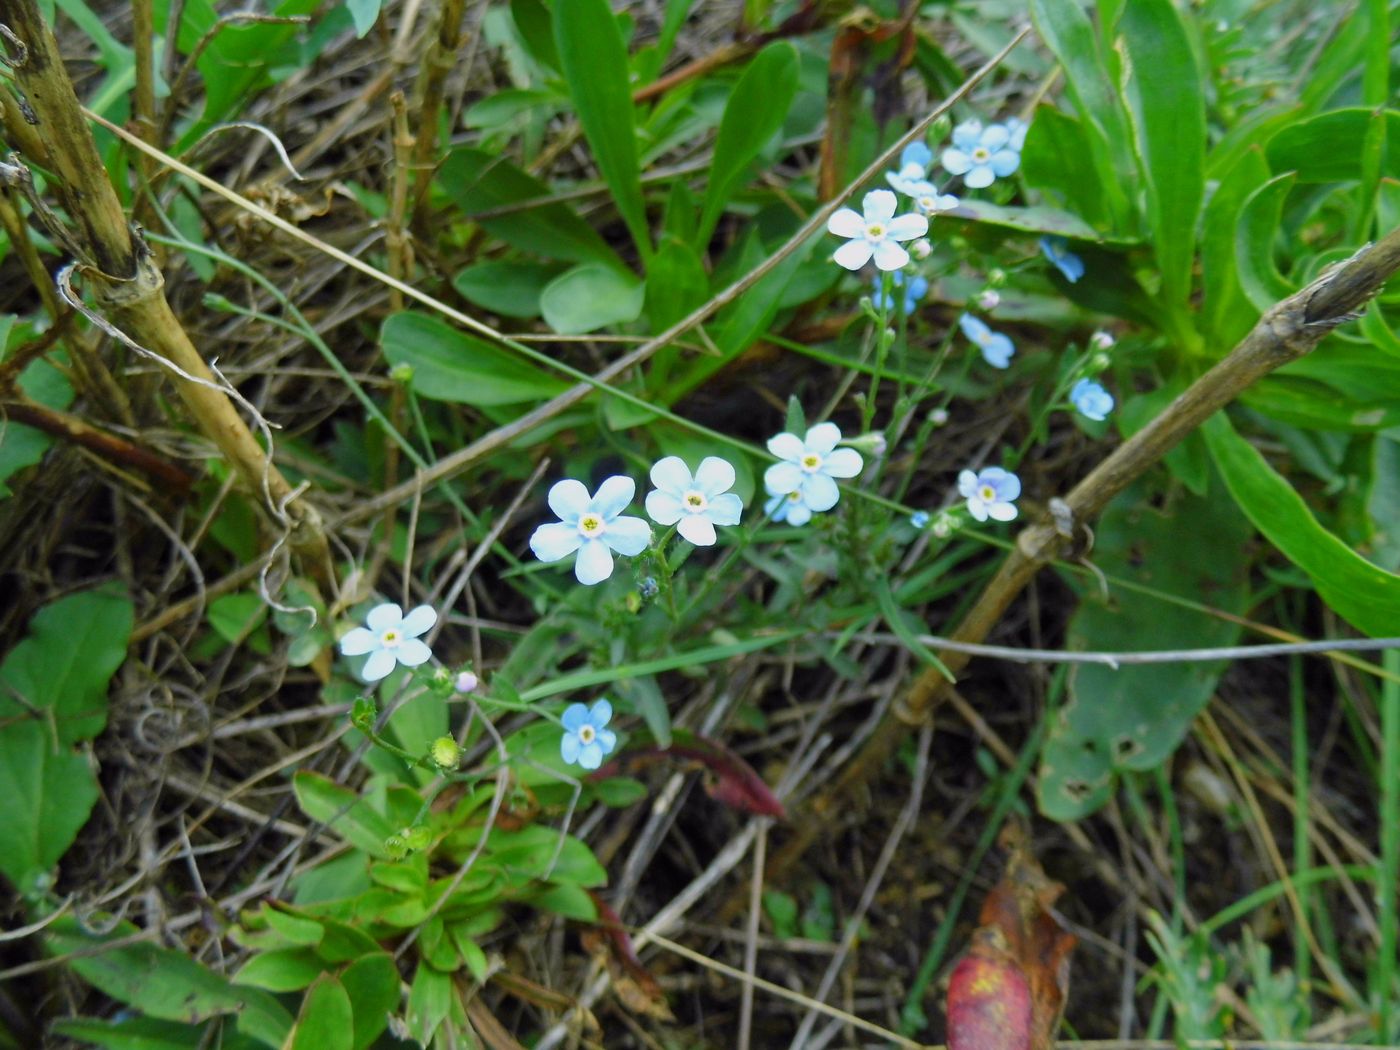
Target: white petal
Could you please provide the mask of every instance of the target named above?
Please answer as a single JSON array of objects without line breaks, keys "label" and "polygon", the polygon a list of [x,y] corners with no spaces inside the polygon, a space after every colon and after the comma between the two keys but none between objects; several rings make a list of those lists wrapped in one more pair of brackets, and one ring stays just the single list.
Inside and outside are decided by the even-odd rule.
[{"label": "white petal", "polygon": [[551,509],[562,521],[572,524],[576,523],[579,516],[588,508],[589,494],[585,484],[574,479],[564,479],[554,484],[548,494],[548,503]]},{"label": "white petal", "polygon": [[707,509],[709,517],[714,524],[724,526],[730,526],[739,524],[742,513],[743,505],[739,496],[733,493],[725,493],[712,498]]},{"label": "white petal", "polygon": [[403,617],[402,608],[394,603],[385,603],[372,608],[367,617],[367,624],[370,630],[379,633],[399,625]]},{"label": "white petal", "polygon": [[827,226],[829,232],[841,237],[852,238],[863,236],[865,229],[865,221],[859,213],[850,208],[842,208],[837,211],[829,218]]},{"label": "white petal", "polygon": [[561,721],[565,729],[570,733],[576,733],[584,724],[589,724],[590,718],[588,709],[584,704],[575,702],[568,706],[561,717]]},{"label": "white petal", "polygon": [[605,521],[610,521],[628,506],[635,494],[635,482],[628,476],[617,475],[605,479],[590,503],[590,509],[602,515]]},{"label": "white petal", "polygon": [[805,451],[805,447],[802,440],[792,433],[783,432],[768,440],[767,447],[772,454],[780,459],[795,463],[800,460]]},{"label": "white petal", "polygon": [[988,517],[987,504],[976,496],[972,496],[968,500],[967,504],[969,511],[973,518],[979,522],[985,522]]},{"label": "white petal", "polygon": [[581,745],[577,736],[572,732],[566,732],[561,738],[560,746],[561,756],[564,762],[568,764],[574,764],[578,762],[581,749]]},{"label": "white petal", "polygon": [[823,456],[834,448],[841,438],[840,428],[834,423],[827,421],[813,426],[808,429],[805,436],[806,449]]},{"label": "white petal", "polygon": [[684,461],[679,456],[667,456],[657,461],[652,467],[649,476],[654,486],[663,492],[677,497],[682,496],[692,483],[692,475]]},{"label": "white petal", "polygon": [[584,540],[576,526],[560,522],[541,525],[535,530],[530,539],[529,544],[532,551],[539,560],[546,563],[557,561],[576,551]]},{"label": "white petal", "polygon": [[578,759],[578,764],[583,768],[590,771],[598,769],[601,765],[603,754],[601,747],[596,740],[582,747]]},{"label": "white petal", "polygon": [[983,188],[992,184],[995,180],[994,172],[989,165],[978,165],[970,170],[964,177],[965,185],[971,188]]},{"label": "white petal", "polygon": [[894,193],[888,190],[875,190],[865,194],[862,203],[866,223],[877,222],[885,222],[893,216],[897,205],[897,199]]},{"label": "white petal", "polygon": [[421,605],[411,610],[404,618],[400,626],[402,633],[408,638],[415,638],[427,631],[437,622],[437,613],[430,605]]},{"label": "white petal", "polygon": [[785,519],[788,524],[795,527],[799,527],[808,523],[812,517],[812,510],[804,503],[790,503],[787,510]]},{"label": "white petal", "polygon": [[786,494],[796,490],[800,487],[804,475],[802,470],[793,463],[784,462],[768,467],[764,475],[765,489],[771,494]]},{"label": "white petal", "polygon": [[366,662],[362,670],[362,676],[366,682],[373,682],[381,680],[393,670],[396,664],[395,656],[389,650],[379,649],[372,654]]},{"label": "white petal", "polygon": [[707,498],[711,499],[731,488],[735,482],[735,469],[729,462],[719,457],[711,456],[702,460],[694,476],[694,484]]},{"label": "white petal", "polygon": [[868,240],[862,238],[851,240],[837,249],[833,256],[833,260],[842,267],[853,271],[858,270],[868,262],[873,252],[873,248]]},{"label": "white petal", "polygon": [[596,741],[605,756],[610,753],[615,749],[617,740],[616,733],[608,729],[598,728],[596,731]]},{"label": "white petal", "polygon": [[1020,155],[1010,150],[1003,150],[991,156],[990,165],[995,174],[1000,177],[1008,176],[1018,169],[1020,161]]},{"label": "white petal", "polygon": [[971,470],[965,469],[958,474],[958,486],[959,494],[964,497],[969,497],[973,496],[978,485],[978,479],[976,473]]},{"label": "white petal", "polygon": [[926,235],[928,231],[928,221],[925,216],[911,213],[895,217],[888,226],[887,235],[894,240],[903,241],[914,239]]},{"label": "white petal", "polygon": [[960,149],[947,149],[942,155],[941,161],[942,165],[950,174],[961,175],[967,172],[971,166],[970,156]]},{"label": "white petal", "polygon": [[612,703],[605,697],[596,701],[589,711],[589,719],[595,730],[602,730],[611,720],[613,713]]},{"label": "white petal", "polygon": [[706,515],[696,514],[684,516],[680,521],[678,529],[681,536],[696,546],[710,546],[716,542],[716,533],[713,525]]},{"label": "white petal", "polygon": [[980,138],[980,145],[994,152],[1006,145],[1010,138],[1010,132],[1004,125],[994,124],[987,127]]},{"label": "white petal", "polygon": [[645,507],[647,513],[654,521],[663,526],[669,526],[675,523],[682,515],[683,509],[680,499],[668,492],[654,490],[646,496]]},{"label": "white petal", "polygon": [[876,266],[883,271],[891,271],[900,269],[909,263],[910,257],[907,251],[891,240],[884,240],[877,245],[873,253]]},{"label": "white petal", "polygon": [[418,666],[428,661],[431,657],[431,651],[427,644],[416,638],[405,640],[398,648],[395,654],[399,662],[409,667]]},{"label": "white petal", "polygon": [[956,146],[963,150],[971,150],[978,145],[982,134],[983,126],[979,120],[970,120],[959,124],[953,129],[952,140]]},{"label": "white petal", "polygon": [[379,640],[376,634],[363,627],[357,627],[346,633],[341,639],[339,644],[342,653],[347,656],[355,656],[362,655],[371,651],[379,646]]},{"label": "white petal", "polygon": [[615,551],[626,556],[635,556],[647,547],[651,539],[651,528],[643,519],[632,516],[619,516],[612,521],[603,535],[604,542]]},{"label": "white petal", "polygon": [[601,540],[589,540],[581,546],[575,565],[575,575],[579,582],[585,585],[594,585],[608,578],[613,570],[613,559],[607,545]]},{"label": "white petal", "polygon": [[824,473],[815,473],[808,476],[802,485],[803,502],[813,511],[819,512],[829,510],[838,502],[840,494],[839,489],[834,481]]},{"label": "white petal", "polygon": [[1014,504],[1007,502],[993,502],[988,508],[990,516],[995,520],[1000,521],[1012,521],[1017,515],[1017,509]]},{"label": "white petal", "polygon": [[833,451],[823,459],[822,470],[833,478],[849,478],[857,476],[863,468],[863,459],[856,450],[848,448],[841,448]]}]

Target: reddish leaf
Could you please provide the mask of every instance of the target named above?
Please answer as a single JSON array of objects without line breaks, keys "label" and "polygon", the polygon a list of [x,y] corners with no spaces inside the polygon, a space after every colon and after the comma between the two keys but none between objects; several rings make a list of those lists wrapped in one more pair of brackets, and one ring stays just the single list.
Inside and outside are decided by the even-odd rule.
[{"label": "reddish leaf", "polygon": [[779,799],[751,766],[735,753],[719,742],[684,730],[675,730],[671,747],[667,749],[650,748],[630,750],[592,774],[591,779],[600,780],[636,770],[647,765],[669,759],[695,764],[706,770],[705,791],[715,800],[741,811],[786,820],[786,811]]},{"label": "reddish leaf", "polygon": [[582,932],[581,939],[585,948],[591,955],[604,957],[611,977],[614,992],[629,1010],[659,1020],[669,1021],[674,1019],[658,982],[641,963],[619,916],[597,893],[589,892],[599,913],[599,923]]},{"label": "reddish leaf", "polygon": [[1049,909],[1065,888],[1049,879],[1026,848],[1019,830],[1009,826],[1002,842],[1012,850],[1005,874],[984,901],[969,952],[954,969],[948,991],[948,1050],[1051,1050],[1064,1007],[1068,988],[1070,956],[1077,939],[1062,928]]}]

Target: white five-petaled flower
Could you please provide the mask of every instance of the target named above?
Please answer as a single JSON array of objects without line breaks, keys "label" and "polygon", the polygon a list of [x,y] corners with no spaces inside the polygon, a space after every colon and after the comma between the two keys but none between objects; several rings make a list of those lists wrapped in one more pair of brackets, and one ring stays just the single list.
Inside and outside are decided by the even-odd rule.
[{"label": "white five-petaled flower", "polygon": [[1021,493],[1021,483],[1016,475],[999,467],[989,467],[977,472],[966,469],[961,471],[958,478],[959,493],[966,498],[969,512],[978,522],[984,522],[989,518],[998,521],[1011,521],[1018,515],[1014,502]]},{"label": "white five-petaled flower", "polygon": [[[796,526],[805,523],[811,513],[829,510],[839,499],[840,491],[834,479],[855,477],[863,467],[862,457],[853,449],[836,447],[842,436],[835,423],[824,422],[808,429],[804,440],[789,432],[779,433],[767,442],[768,450],[782,461],[767,468],[764,477],[765,488],[771,495],[784,497],[787,501],[768,511],[777,518],[776,510],[786,510],[783,519]],[[798,502],[807,513],[802,515]],[[800,500],[790,498],[796,492]]]},{"label": "white five-petaled flower", "polygon": [[828,232],[850,240],[835,251],[833,258],[841,266],[850,270],[858,270],[873,258],[878,269],[885,271],[899,270],[910,262],[909,253],[897,242],[913,240],[923,236],[928,232],[928,222],[924,216],[912,214],[894,216],[897,203],[895,194],[887,190],[878,190],[865,194],[862,203],[864,215],[850,208],[839,209],[828,220]]},{"label": "white five-petaled flower", "polygon": [[539,526],[530,538],[531,551],[543,562],[555,562],[577,552],[575,575],[580,583],[590,586],[608,578],[613,570],[612,550],[629,557],[639,554],[650,543],[651,529],[642,518],[621,515],[635,494],[635,482],[624,475],[607,478],[592,497],[582,482],[572,479],[561,480],[551,487],[548,496],[549,506],[562,520]]},{"label": "white five-petaled flower", "polygon": [[696,546],[709,546],[716,542],[715,525],[731,526],[739,523],[743,504],[736,494],[728,492],[735,482],[734,467],[722,458],[710,456],[703,459],[693,476],[683,460],[675,455],[661,458],[651,469],[650,478],[656,488],[646,496],[646,511],[654,521],[663,526],[676,525],[681,536]]},{"label": "white five-petaled flower", "polygon": [[564,712],[561,720],[565,731],[561,739],[561,756],[566,763],[579,765],[588,770],[598,770],[604,756],[612,752],[616,746],[616,734],[606,727],[612,716],[613,710],[609,700],[602,698],[595,702],[590,709],[581,703],[573,703]]},{"label": "white five-petaled flower", "polygon": [[365,681],[374,682],[383,679],[400,663],[410,667],[420,666],[431,658],[430,648],[418,638],[436,623],[437,615],[429,605],[421,605],[413,609],[405,616],[400,606],[394,603],[383,603],[372,608],[366,617],[367,627],[355,627],[340,639],[341,652],[347,656],[370,655],[361,672]]},{"label": "white five-petaled flower", "polygon": [[993,124],[984,128],[980,121],[972,120],[958,125],[952,132],[953,146],[943,152],[941,159],[942,166],[951,174],[963,176],[965,185],[971,188],[981,188],[991,185],[996,178],[1008,176],[1016,170],[1020,162],[1020,154],[1010,146],[1011,134],[1002,124]]}]

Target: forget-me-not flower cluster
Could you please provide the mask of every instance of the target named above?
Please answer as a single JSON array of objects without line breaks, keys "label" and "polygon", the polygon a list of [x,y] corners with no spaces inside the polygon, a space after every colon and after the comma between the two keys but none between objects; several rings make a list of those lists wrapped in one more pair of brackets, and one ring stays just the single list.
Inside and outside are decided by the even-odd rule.
[{"label": "forget-me-not flower cluster", "polygon": [[959,124],[952,130],[953,145],[942,152],[941,164],[950,174],[962,176],[966,186],[970,188],[983,188],[989,186],[999,177],[1009,176],[1017,170],[1021,159],[1018,148],[1012,146],[1012,134],[1004,124],[983,125],[978,119]]},{"label": "forget-me-not flower cluster", "polygon": [[764,511],[775,520],[798,526],[805,525],[813,514],[830,510],[839,500],[840,492],[835,480],[856,477],[864,467],[863,458],[852,448],[836,448],[842,433],[834,423],[824,422],[809,428],[803,439],[788,431],[776,435],[767,442],[768,450],[781,461],[767,468],[764,477],[765,488],[770,497]]}]

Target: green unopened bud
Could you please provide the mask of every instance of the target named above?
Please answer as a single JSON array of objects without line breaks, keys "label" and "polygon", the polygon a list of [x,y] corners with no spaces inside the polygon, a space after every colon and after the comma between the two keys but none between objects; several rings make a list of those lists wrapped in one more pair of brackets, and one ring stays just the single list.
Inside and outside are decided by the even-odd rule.
[{"label": "green unopened bud", "polygon": [[883,455],[887,448],[887,443],[883,432],[875,431],[844,440],[842,443],[867,455],[878,456]]},{"label": "green unopened bud", "polygon": [[947,137],[951,130],[952,126],[951,118],[946,114],[938,117],[932,124],[928,133],[928,138],[930,142],[937,143]]},{"label": "green unopened bud", "polygon": [[394,859],[400,859],[406,856],[409,851],[405,839],[400,835],[389,835],[384,842],[384,847],[387,854]]},{"label": "green unopened bud", "polygon": [[431,742],[429,755],[432,763],[444,772],[455,770],[460,763],[463,751],[451,736],[442,736]]},{"label": "green unopened bud", "polygon": [[1008,277],[1006,272],[999,267],[994,267],[988,273],[986,279],[987,286],[991,288],[999,288],[1006,284]]},{"label": "green unopened bud", "polygon": [[420,851],[427,848],[432,843],[432,830],[425,825],[416,825],[401,830],[400,835],[409,851]]},{"label": "green unopened bud", "polygon": [[389,374],[391,379],[396,383],[407,384],[413,380],[414,374],[414,370],[413,366],[406,363],[401,363],[393,366],[390,370]]},{"label": "green unopened bud", "polygon": [[372,730],[377,717],[377,708],[373,698],[366,696],[358,696],[352,704],[351,721],[354,727],[364,732],[368,732]]},{"label": "green unopened bud", "polygon": [[1093,355],[1090,360],[1089,365],[1089,370],[1090,374],[1097,374],[1107,370],[1111,364],[1111,359],[1109,355],[1101,352]]}]

